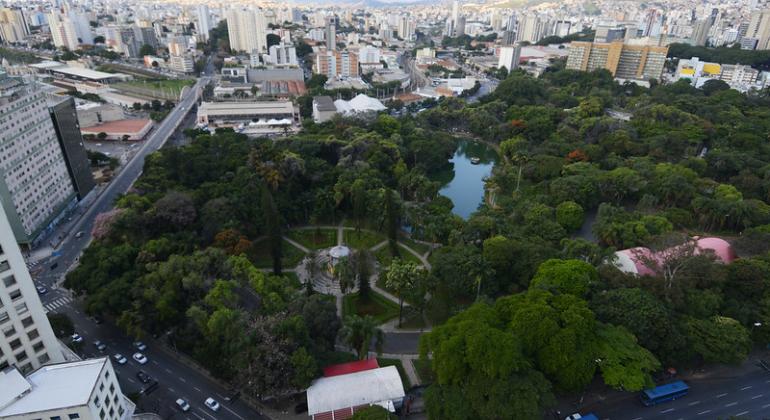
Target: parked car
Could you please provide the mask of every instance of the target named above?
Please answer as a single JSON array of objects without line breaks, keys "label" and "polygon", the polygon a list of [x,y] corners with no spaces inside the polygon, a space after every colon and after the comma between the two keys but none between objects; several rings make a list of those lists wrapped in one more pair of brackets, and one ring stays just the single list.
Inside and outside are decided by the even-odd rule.
[{"label": "parked car", "polygon": [[206,399],[204,403],[206,407],[215,412],[219,410],[220,406],[220,405],[217,401],[210,397]]},{"label": "parked car", "polygon": [[147,357],[141,353],[139,351],[132,356],[135,361],[142,365],[147,363],[148,361]]},{"label": "parked car", "polygon": [[159,384],[158,381],[152,381],[150,384],[140,390],[141,395],[142,394],[147,395],[151,393],[158,388]]},{"label": "parked car", "polygon": [[114,357],[113,358],[118,364],[123,365],[127,363],[127,359],[122,355],[120,354],[116,354],[112,356]]},{"label": "parked car", "polygon": [[84,234],[84,232],[82,231],[78,231],[75,235],[76,238],[81,238]]},{"label": "parked car", "polygon": [[73,343],[80,343],[83,341],[83,337],[76,333],[74,333],[73,335],[72,333],[71,339]]},{"label": "parked car", "polygon": [[101,351],[105,350],[107,346],[102,342],[99,340],[97,340],[93,343],[97,350]]},{"label": "parked car", "polygon": [[176,400],[176,405],[184,412],[186,412],[190,410],[190,405],[183,399],[180,398]]},{"label": "parked car", "polygon": [[140,371],[136,373],[136,376],[141,382],[146,384],[146,383],[150,382],[151,378],[148,374],[141,370]]},{"label": "parked car", "polygon": [[39,285],[37,285],[36,288],[38,294],[42,295],[48,292],[48,290],[45,286]]},{"label": "parked car", "polygon": [[141,352],[146,350],[147,348],[147,347],[144,343],[140,341],[137,341],[133,343],[133,345],[137,350]]}]

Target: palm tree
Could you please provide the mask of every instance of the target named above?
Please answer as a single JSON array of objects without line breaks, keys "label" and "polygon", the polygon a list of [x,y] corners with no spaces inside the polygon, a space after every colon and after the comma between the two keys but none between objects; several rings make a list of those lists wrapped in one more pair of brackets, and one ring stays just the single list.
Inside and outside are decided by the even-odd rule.
[{"label": "palm tree", "polygon": [[381,354],[384,342],[384,334],[382,330],[377,327],[377,322],[372,316],[368,315],[361,317],[357,315],[351,315],[346,318],[340,331],[340,337],[343,342],[355,350],[357,353],[359,360],[363,360],[367,358],[370,344],[374,338],[375,343],[375,348],[378,355]]}]

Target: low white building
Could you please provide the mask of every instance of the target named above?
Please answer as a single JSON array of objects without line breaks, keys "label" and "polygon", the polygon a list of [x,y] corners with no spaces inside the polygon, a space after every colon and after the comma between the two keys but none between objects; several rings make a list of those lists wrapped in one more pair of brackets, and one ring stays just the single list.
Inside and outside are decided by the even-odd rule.
[{"label": "low white building", "polygon": [[313,112],[312,112],[314,123],[321,123],[327,121],[331,119],[337,114],[337,110],[333,101],[331,97],[327,96],[318,96],[313,98]]},{"label": "low white building", "polygon": [[16,368],[8,368],[0,373],[0,418],[7,420],[61,419],[99,420],[122,420],[132,418],[135,406],[122,392],[115,372],[108,357],[96,359],[47,365],[40,368],[25,377]]},{"label": "low white building", "polygon": [[405,394],[402,382],[397,369],[395,366],[384,367],[335,376],[318,378],[307,390],[308,414],[315,420],[339,418],[350,418],[356,410],[373,405],[379,405],[392,412],[401,407]]},{"label": "low white building", "polygon": [[333,102],[339,114],[351,115],[360,113],[384,111],[388,108],[380,102],[378,99],[370,97],[364,94],[360,94],[349,101],[339,99]]}]

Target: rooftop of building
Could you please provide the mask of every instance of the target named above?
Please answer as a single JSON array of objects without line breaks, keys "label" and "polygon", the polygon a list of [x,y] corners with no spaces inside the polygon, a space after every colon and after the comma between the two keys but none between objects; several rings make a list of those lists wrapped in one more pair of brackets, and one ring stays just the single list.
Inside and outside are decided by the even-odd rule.
[{"label": "rooftop of building", "polygon": [[335,108],[334,102],[330,96],[315,96],[313,99],[314,102],[318,111],[336,111],[336,106]]},{"label": "rooftop of building", "polygon": [[0,373],[0,404],[4,403],[0,408],[0,418],[28,413],[32,413],[53,410],[60,408],[78,406],[87,404],[104,368],[108,358],[103,358],[47,365],[40,368],[24,378],[18,370],[13,368]]},{"label": "rooftop of building", "polygon": [[263,101],[261,102],[202,102],[198,109],[198,114],[205,114],[210,116],[223,115],[250,115],[259,114],[263,115],[270,114],[290,114],[294,112],[293,104],[289,101]]},{"label": "rooftop of building", "polygon": [[404,397],[405,393],[401,379],[395,366],[384,367],[317,379],[307,390],[308,414],[313,415],[346,408],[385,402],[396,400]]},{"label": "rooftop of building", "polygon": [[48,70],[79,78],[99,81],[104,80],[118,78],[131,78],[128,75],[120,73],[108,73],[85,68],[76,67],[72,67],[60,62],[50,61],[45,61],[40,63],[29,65],[32,67],[43,70]]},{"label": "rooftop of building", "polygon": [[109,134],[127,134],[140,132],[153,123],[152,119],[125,119],[123,120],[119,120],[101,123],[95,126],[85,127],[80,128],[82,132],[90,134],[102,132]]}]

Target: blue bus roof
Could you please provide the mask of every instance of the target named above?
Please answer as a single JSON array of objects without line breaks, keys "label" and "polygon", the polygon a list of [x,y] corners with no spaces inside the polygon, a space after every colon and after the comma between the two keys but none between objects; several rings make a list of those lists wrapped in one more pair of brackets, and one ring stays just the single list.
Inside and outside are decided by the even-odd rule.
[{"label": "blue bus roof", "polygon": [[592,413],[588,413],[590,414],[583,415],[580,420],[599,420],[597,416]]},{"label": "blue bus roof", "polygon": [[682,381],[677,381],[658,386],[654,388],[643,391],[647,398],[653,399],[672,394],[678,392],[685,391],[689,389],[688,385]]}]

